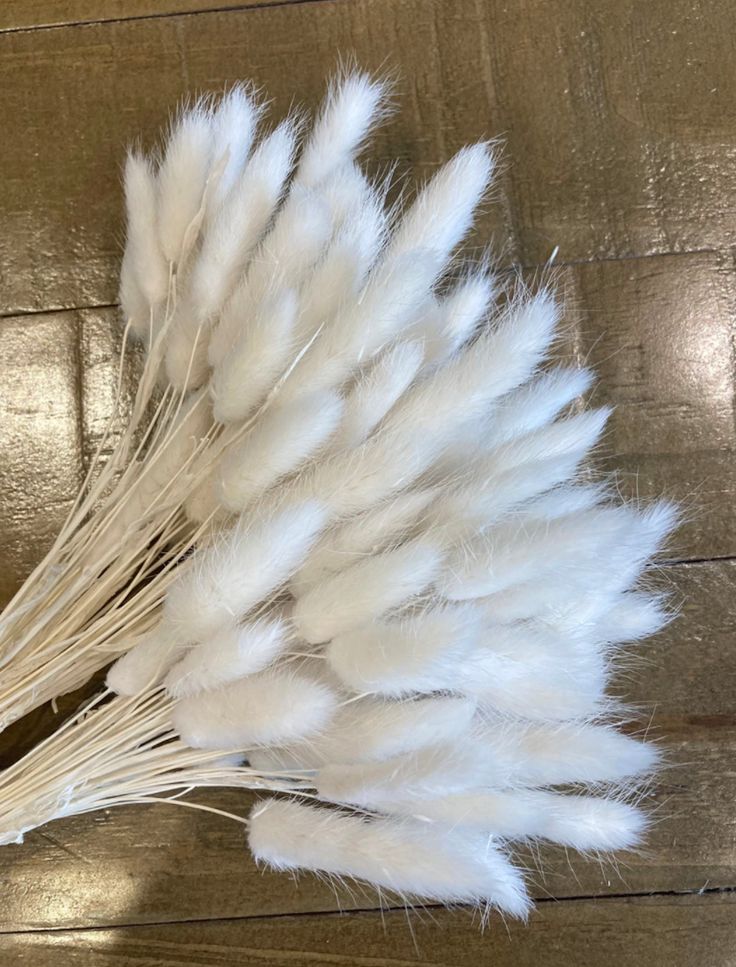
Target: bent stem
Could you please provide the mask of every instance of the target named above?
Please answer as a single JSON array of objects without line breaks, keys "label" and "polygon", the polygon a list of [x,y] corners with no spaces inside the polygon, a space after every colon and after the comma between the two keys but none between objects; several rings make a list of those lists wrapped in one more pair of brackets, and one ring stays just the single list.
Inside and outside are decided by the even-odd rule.
[{"label": "bent stem", "polygon": [[[167,793],[183,793],[194,787],[225,787],[308,795],[313,788],[308,778],[289,774],[267,775],[236,763],[245,750],[233,750],[229,753],[188,748],[178,737],[170,725],[171,699],[158,687],[134,698],[114,696],[107,690],[99,694],[54,733],[0,775],[0,844],[21,843],[26,833],[55,819],[132,803],[166,801]],[[195,808],[205,808],[196,803],[180,803]]]}]

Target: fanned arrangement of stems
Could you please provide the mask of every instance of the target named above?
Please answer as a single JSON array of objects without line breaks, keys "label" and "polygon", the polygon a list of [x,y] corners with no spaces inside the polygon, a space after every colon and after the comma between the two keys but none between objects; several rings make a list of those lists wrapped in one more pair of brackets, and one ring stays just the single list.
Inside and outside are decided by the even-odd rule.
[{"label": "fanned arrangement of stems", "polygon": [[154,801],[195,787],[233,786],[282,794],[256,805],[246,825],[254,856],[279,869],[304,868],[361,879],[413,898],[484,904],[523,917],[530,903],[525,882],[509,856],[515,841],[540,838],[594,851],[634,846],[646,826],[635,792],[657,763],[656,749],[616,730],[626,711],[605,693],[621,645],[650,635],[667,621],[663,600],[642,585],[642,574],[674,523],[674,510],[663,502],[644,509],[623,504],[581,469],[605,428],[607,409],[583,410],[577,402],[593,381],[586,369],[550,365],[560,311],[552,292],[499,283],[487,260],[471,265],[455,255],[491,182],[494,156],[486,143],[460,150],[404,207],[388,205],[385,186],[368,180],[355,160],[371,128],[386,113],[386,86],[364,75],[350,72],[333,82],[311,131],[295,116],[264,133],[263,107],[246,86],[198,103],[175,117],[160,155],[129,154],[125,171],[128,236],[121,274],[126,355],[134,339],[146,347],[135,403],[121,428],[113,420],[57,541],[6,609],[0,623],[0,721],[3,727],[43,702],[76,688],[114,659],[104,691],[0,777],[0,839],[9,843],[51,819],[125,803]]}]

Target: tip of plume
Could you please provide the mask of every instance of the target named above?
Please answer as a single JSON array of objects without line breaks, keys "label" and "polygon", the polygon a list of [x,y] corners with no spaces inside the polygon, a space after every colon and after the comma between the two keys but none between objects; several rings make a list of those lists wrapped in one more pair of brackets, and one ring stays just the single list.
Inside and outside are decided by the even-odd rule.
[{"label": "tip of plume", "polygon": [[496,154],[491,141],[481,141],[465,146],[459,150],[452,161],[453,166],[468,177],[489,182],[496,167]]},{"label": "tip of plume", "polygon": [[339,99],[345,99],[348,104],[359,105],[364,116],[369,116],[373,124],[382,121],[391,109],[390,99],[394,83],[390,75],[386,73],[379,75],[371,73],[356,66],[344,64],[337,72],[329,84],[327,103],[333,103]]},{"label": "tip of plume", "polygon": [[681,510],[675,502],[665,499],[656,502],[643,510],[643,517],[648,529],[657,541],[659,547],[666,539],[681,523]]}]

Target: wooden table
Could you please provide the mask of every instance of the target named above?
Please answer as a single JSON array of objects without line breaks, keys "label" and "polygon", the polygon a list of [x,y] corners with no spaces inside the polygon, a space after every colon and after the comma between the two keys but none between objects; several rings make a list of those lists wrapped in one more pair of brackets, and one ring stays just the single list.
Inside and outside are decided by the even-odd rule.
[{"label": "wooden table", "polygon": [[[6,600],[46,547],[67,508],[109,408],[115,347],[116,283],[122,237],[120,171],[124,145],[140,134],[147,145],[180,96],[249,77],[269,91],[278,115],[297,99],[313,107],[338,56],[352,54],[367,68],[388,68],[398,76],[398,111],[379,134],[369,159],[377,169],[393,158],[423,177],[468,140],[491,136],[504,140],[506,166],[475,242],[491,233],[503,263],[535,271],[559,245],[560,282],[568,298],[567,351],[591,362],[602,378],[595,398],[617,406],[602,458],[621,469],[620,490],[644,498],[663,492],[683,502],[685,521],[657,578],[673,591],[682,616],[640,652],[620,688],[636,703],[641,724],[665,744],[669,760],[652,800],[654,827],[646,849],[613,862],[547,850],[526,856],[538,908],[527,927],[492,918],[483,932],[468,911],[380,911],[371,891],[337,895],[308,876],[295,881],[258,872],[246,853],[240,826],[210,815],[166,806],[132,808],[55,823],[0,853],[0,965],[109,965],[486,965],[727,967],[736,961],[736,735],[734,367],[736,184],[736,11],[732,0],[138,0],[5,0],[0,7],[0,266],[0,534],[0,595]],[[48,708],[10,737],[19,750],[54,717]],[[227,792],[203,798],[238,812],[248,809],[243,795]]]}]

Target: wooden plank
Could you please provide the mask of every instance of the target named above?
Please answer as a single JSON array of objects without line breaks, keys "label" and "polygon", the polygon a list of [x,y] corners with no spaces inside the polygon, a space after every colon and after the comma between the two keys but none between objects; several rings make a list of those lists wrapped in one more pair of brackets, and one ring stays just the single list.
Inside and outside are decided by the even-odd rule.
[{"label": "wooden plank", "polygon": [[728,556],[736,553],[736,431],[733,418],[735,374],[732,346],[736,280],[732,257],[710,253],[581,264],[562,271],[560,285],[568,300],[569,341],[578,360],[594,367],[600,380],[593,394],[594,401],[616,407],[601,454],[603,468],[617,473],[622,493],[647,499],[666,495],[681,504],[684,522],[667,553],[676,558]]},{"label": "wooden plank", "polygon": [[4,0],[0,13],[0,32],[5,31],[132,19],[144,17],[160,17],[174,14],[195,13],[210,10],[239,9],[255,5],[264,6],[274,3],[288,3],[296,0],[239,0],[235,2],[212,0],[29,0]]},{"label": "wooden plank", "polygon": [[507,139],[510,165],[510,202],[520,252],[536,263],[557,243],[564,260],[722,247],[734,243],[732,205],[722,200],[734,198],[736,137],[733,6],[726,0],[699,5],[686,0],[619,0],[615,3],[591,3],[586,0],[529,0],[511,5],[503,0],[477,1],[477,30],[484,35],[485,59],[496,93],[496,116]]},{"label": "wooden plank", "polygon": [[78,351],[79,343],[78,318],[72,314],[63,313],[22,319],[7,319],[0,321],[0,426],[0,534],[0,601],[6,601],[42,556],[58,532],[81,482],[81,460],[82,432],[79,387],[81,364]]},{"label": "wooden plank", "polygon": [[[0,532],[4,536],[0,553],[0,603],[5,603],[54,540],[82,481],[82,477],[103,436],[116,401],[122,333],[116,309],[53,313],[3,319],[0,323],[0,422],[4,430],[0,438]],[[140,353],[133,347],[121,387],[120,414],[128,413],[135,393],[135,377],[139,371]]]},{"label": "wooden plank", "polygon": [[733,967],[736,963],[736,898],[733,894],[544,903],[532,916],[529,924],[504,923],[495,915],[483,930],[477,917],[465,911],[388,912],[228,921],[119,929],[6,935],[0,939],[0,952],[9,962],[44,967],[146,967],[155,963],[159,967],[221,967],[290,965],[294,967],[407,967],[411,965],[441,965],[445,967],[539,967],[625,967],[630,964],[675,967]]},{"label": "wooden plank", "polygon": [[[7,130],[0,151],[5,190],[0,205],[0,264],[4,265],[0,312],[111,304],[116,298],[121,208],[119,170],[125,144],[140,136],[148,144],[179,97],[249,76],[272,96],[276,115],[285,112],[296,93],[300,102],[314,106],[323,90],[325,75],[346,51],[371,70],[387,68],[398,72],[398,113],[378,137],[371,156],[375,167],[395,159],[425,175],[467,140],[500,135],[505,139],[507,168],[499,183],[508,200],[482,220],[478,241],[494,230],[498,248],[508,260],[543,262],[557,244],[565,261],[725,246],[733,242],[733,224],[724,201],[735,192],[736,93],[730,55],[731,33],[718,26],[729,18],[730,0],[715,0],[707,12],[692,10],[688,1],[591,5],[584,0],[529,0],[519,7],[494,0],[325,0],[318,2],[0,34],[0,109]],[[632,37],[660,37],[658,45],[632,43]]]},{"label": "wooden plank", "polygon": [[[663,743],[668,761],[649,803],[654,824],[645,849],[604,863],[551,848],[538,855],[518,853],[519,864],[528,869],[532,893],[541,898],[725,888],[736,884],[736,837],[730,819],[736,795],[736,776],[732,764],[736,749],[736,720],[731,676],[724,674],[724,658],[732,644],[735,608],[733,594],[736,562],[672,566],[666,573],[679,598],[686,600],[681,618],[649,646],[641,647],[642,659],[627,670],[626,694],[640,709],[640,724]],[[3,897],[0,931],[251,916],[375,906],[379,900],[370,889],[336,893],[312,877],[292,878],[258,871],[247,853],[242,826],[230,820],[172,805],[125,808],[59,821],[29,835],[22,846],[5,846],[0,852],[0,885]],[[234,791],[196,793],[192,799],[242,815],[247,814],[254,797]],[[651,707],[657,707],[652,725],[649,721]]]}]

